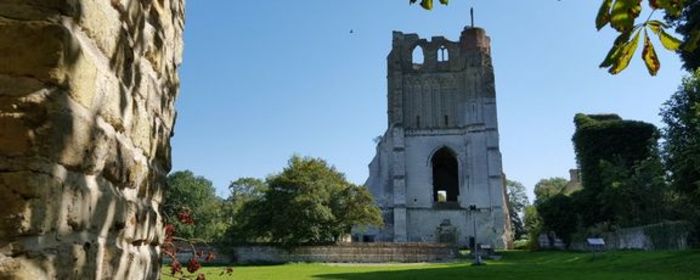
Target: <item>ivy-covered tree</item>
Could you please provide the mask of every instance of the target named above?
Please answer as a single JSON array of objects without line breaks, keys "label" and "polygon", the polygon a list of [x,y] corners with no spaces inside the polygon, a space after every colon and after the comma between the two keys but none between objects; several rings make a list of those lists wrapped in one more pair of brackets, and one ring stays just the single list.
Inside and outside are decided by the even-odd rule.
[{"label": "ivy-covered tree", "polygon": [[[658,153],[657,142],[659,138],[659,133],[654,125],[639,121],[623,120],[618,115],[591,115],[577,114],[575,118],[576,130],[573,137],[574,146],[577,160],[581,170],[583,189],[576,194],[576,203],[580,206],[579,212],[584,226],[591,226],[598,223],[615,221],[619,213],[615,213],[608,203],[616,203],[615,199],[622,199],[622,197],[603,197],[611,194],[611,188],[616,188],[621,181],[629,180],[629,174],[645,161],[658,161]],[[606,173],[604,171],[613,167],[627,172]],[[649,174],[644,176],[654,177],[662,174]]]}]

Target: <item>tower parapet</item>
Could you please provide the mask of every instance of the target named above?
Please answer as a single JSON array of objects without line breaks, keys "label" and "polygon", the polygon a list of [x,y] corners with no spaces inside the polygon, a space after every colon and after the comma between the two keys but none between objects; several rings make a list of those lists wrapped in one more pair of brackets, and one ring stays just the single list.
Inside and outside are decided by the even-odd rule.
[{"label": "tower parapet", "polygon": [[[485,102],[479,98],[495,98],[494,83],[490,52],[490,39],[482,28],[468,27],[462,31],[459,42],[451,41],[442,36],[434,36],[430,40],[421,38],[416,34],[406,34],[397,31],[393,32],[392,49],[387,59],[388,69],[388,109],[390,126],[401,126],[408,129],[441,128],[455,128],[488,121],[476,106]],[[477,111],[476,115],[468,115],[469,111]]]},{"label": "tower parapet", "polygon": [[460,40],[461,48],[466,51],[478,51],[490,55],[490,37],[487,36],[485,30],[481,28],[477,27],[465,27],[461,33]]}]

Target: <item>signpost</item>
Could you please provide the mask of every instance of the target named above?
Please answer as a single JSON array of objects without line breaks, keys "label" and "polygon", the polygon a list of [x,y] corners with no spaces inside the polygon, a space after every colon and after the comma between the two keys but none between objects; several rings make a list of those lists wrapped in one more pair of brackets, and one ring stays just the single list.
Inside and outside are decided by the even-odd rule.
[{"label": "signpost", "polygon": [[603,251],[605,248],[605,243],[604,239],[600,238],[587,238],[587,244],[589,248],[593,253],[593,256],[594,260],[596,256],[596,252]]},{"label": "signpost", "polygon": [[472,266],[477,266],[484,265],[487,264],[483,262],[479,253],[479,246],[480,246],[478,242],[476,226],[477,226],[475,212],[479,212],[479,210],[476,205],[470,205],[469,208],[471,215],[473,223],[474,244],[473,248],[474,260],[472,264]]}]

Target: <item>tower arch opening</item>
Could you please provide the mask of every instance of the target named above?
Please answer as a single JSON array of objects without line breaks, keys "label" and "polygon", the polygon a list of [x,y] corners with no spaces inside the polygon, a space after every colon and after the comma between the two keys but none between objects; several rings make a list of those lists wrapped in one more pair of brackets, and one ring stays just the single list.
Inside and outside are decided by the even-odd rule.
[{"label": "tower arch opening", "polygon": [[414,69],[419,69],[424,63],[424,51],[421,45],[416,45],[413,50],[412,53],[412,64]]},{"label": "tower arch opening", "polygon": [[434,153],[431,160],[433,180],[433,198],[434,202],[457,202],[459,194],[459,181],[458,162],[453,151],[446,147],[443,147]]}]

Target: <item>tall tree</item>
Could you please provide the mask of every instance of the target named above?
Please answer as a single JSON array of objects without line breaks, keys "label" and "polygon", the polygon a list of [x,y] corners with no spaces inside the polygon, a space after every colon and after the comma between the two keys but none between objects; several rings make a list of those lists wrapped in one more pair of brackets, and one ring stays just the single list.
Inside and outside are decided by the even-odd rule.
[{"label": "tall tree", "polygon": [[508,180],[506,184],[507,189],[509,213],[510,217],[510,221],[514,232],[514,239],[518,240],[524,237],[527,234],[524,224],[522,217],[523,217],[525,207],[529,206],[530,204],[525,191],[525,187],[520,182]]},{"label": "tall tree", "polygon": [[663,131],[665,141],[663,146],[665,162],[669,171],[673,187],[680,193],[679,197],[686,207],[682,207],[698,227],[700,233],[700,185],[700,68],[693,75],[684,79],[682,85],[662,107],[661,116],[666,126]]},{"label": "tall tree", "polygon": [[[627,180],[631,171],[636,169],[641,162],[652,160],[658,160],[658,143],[659,133],[654,125],[640,121],[624,120],[617,115],[593,115],[577,114],[574,119],[576,130],[572,138],[577,160],[581,170],[583,188],[576,196],[575,200],[581,207],[579,212],[584,226],[590,226],[603,222],[612,222],[618,214],[613,211],[614,207],[605,204],[605,200],[602,195],[612,193],[605,190],[615,187],[615,182]],[[603,172],[611,165],[616,165],[622,170],[629,171],[624,174],[620,173],[610,174],[616,178],[603,176]],[[615,198],[606,199],[613,203]]]},{"label": "tall tree", "polygon": [[253,213],[249,213],[250,209],[246,212],[245,209],[246,205],[261,199],[268,188],[266,183],[262,179],[247,177],[242,177],[230,183],[229,187],[230,195],[226,200],[224,206],[223,211],[226,222],[229,226],[226,235],[226,241],[235,243],[242,242],[246,235],[245,231],[241,227],[246,221],[252,217]]},{"label": "tall tree", "polygon": [[[223,220],[221,208],[223,201],[215,195],[215,189],[211,181],[201,176],[197,176],[192,172],[188,170],[174,172],[168,176],[168,183],[169,187],[164,193],[163,214],[170,220],[166,221],[175,225],[175,229],[178,236],[189,239],[193,238],[202,239],[208,241],[215,241],[225,232],[226,226]],[[194,222],[193,224],[186,224],[181,222],[176,218],[183,212],[188,212]]]}]

